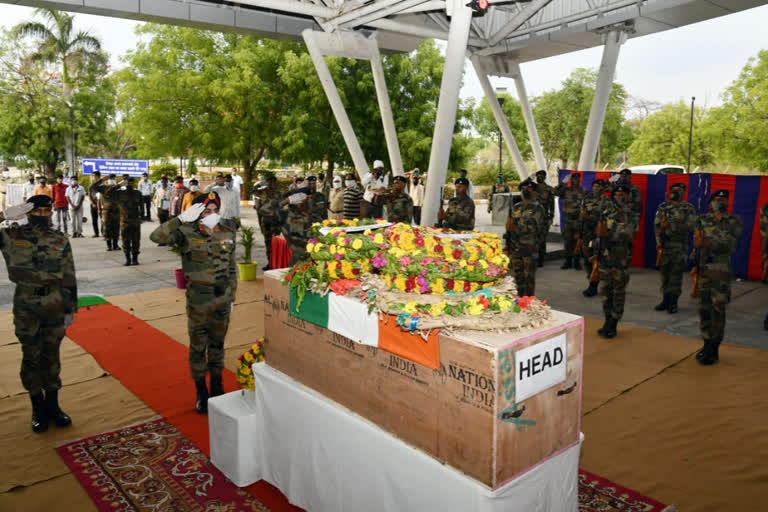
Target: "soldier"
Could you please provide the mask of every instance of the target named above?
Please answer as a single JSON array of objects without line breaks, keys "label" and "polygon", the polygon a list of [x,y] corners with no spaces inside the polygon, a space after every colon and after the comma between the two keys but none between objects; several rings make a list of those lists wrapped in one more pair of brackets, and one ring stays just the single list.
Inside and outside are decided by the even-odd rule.
[{"label": "soldier", "polygon": [[625,168],[620,171],[617,180],[612,177],[610,181],[612,184],[610,191],[612,192],[620,182],[630,188],[630,195],[628,201],[632,211],[636,217],[635,225],[639,226],[640,218],[642,214],[642,194],[639,188],[635,185],[631,183],[632,170]]},{"label": "soldier", "polygon": [[[762,256],[761,260],[762,276],[763,283],[768,279],[768,202],[760,208],[759,222],[760,220],[760,230],[762,238]],[[764,329],[768,331],[768,313],[764,320]]]},{"label": "soldier", "polygon": [[273,237],[279,235],[281,231],[281,225],[280,204],[281,196],[277,186],[277,179],[273,174],[266,178],[266,187],[260,195],[258,215],[261,232],[264,236],[266,252],[268,260],[267,265],[262,269],[265,270],[272,268],[271,261],[271,242]]},{"label": "soldier", "polygon": [[[102,231],[107,243],[108,251],[119,250],[118,242],[120,222],[120,211],[118,205],[111,197],[107,197],[95,184],[102,182],[101,181],[94,183],[91,188],[100,194],[102,221]],[[106,185],[102,187],[105,188],[116,185],[116,181],[114,175],[109,175]]]},{"label": "soldier", "polygon": [[582,268],[578,256],[574,254],[575,250],[576,240],[580,223],[579,219],[581,204],[585,194],[584,190],[580,185],[581,173],[572,173],[564,177],[562,181],[554,190],[555,195],[563,198],[563,206],[561,214],[561,222],[563,226],[563,234],[565,254],[565,261],[560,269],[565,269],[574,268],[578,270]]},{"label": "soldier", "polygon": [[406,176],[394,176],[393,182],[392,192],[382,197],[387,208],[388,220],[394,223],[401,223],[411,224],[413,217],[413,200],[405,191],[407,180]]},{"label": "soldier", "polygon": [[600,293],[603,299],[603,309],[605,317],[605,325],[597,331],[600,336],[611,339],[617,335],[616,327],[623,315],[627,285],[629,281],[629,265],[631,258],[631,242],[636,229],[634,213],[629,202],[630,194],[630,189],[625,183],[619,183],[614,189],[611,203],[602,215],[603,220],[597,223],[597,236],[602,239],[599,255],[599,269]]},{"label": "soldier", "polygon": [[[222,377],[224,344],[237,285],[235,261],[236,237],[236,226],[233,220],[219,218],[220,199],[217,193],[211,192],[195,198],[192,206],[178,216],[162,224],[149,237],[155,243],[173,245],[181,251],[182,266],[187,283],[186,296],[190,347],[189,358],[191,374],[196,388],[196,411],[201,414],[207,414],[207,398],[223,395]],[[206,384],[206,371],[210,372],[210,394]]]},{"label": "soldier", "polygon": [[500,173],[497,177],[496,182],[493,186],[491,192],[488,203],[487,212],[490,213],[492,212],[493,198],[495,194],[504,193],[510,193],[510,188],[504,181],[503,177]]},{"label": "soldier", "polygon": [[32,404],[32,430],[37,433],[47,430],[49,420],[61,427],[71,425],[71,418],[61,410],[58,403],[58,392],[61,387],[59,349],[67,327],[73,322],[73,316],[77,309],[77,287],[74,264],[70,243],[65,235],[51,229],[52,201],[50,197],[36,194],[22,204],[8,208],[0,216],[0,220],[15,221],[27,217],[28,223],[22,226],[14,223],[8,228],[0,229],[0,248],[6,263],[9,279],[16,284],[13,305],[15,333],[20,342],[23,355],[20,374],[23,386],[29,393]]},{"label": "soldier", "polygon": [[518,296],[535,296],[535,283],[536,261],[542,225],[546,222],[546,211],[536,199],[536,184],[528,179],[520,184],[519,189],[522,193],[522,201],[511,207],[506,225],[507,237],[509,244],[510,270],[514,273]]},{"label": "soldier", "polygon": [[671,314],[678,312],[678,299],[682,290],[682,277],[688,258],[688,238],[695,225],[697,215],[694,206],[682,200],[685,192],[685,184],[679,183],[670,187],[669,196],[669,201],[663,203],[658,207],[655,217],[654,223],[657,253],[657,264],[660,268],[662,279],[661,283],[662,301],[653,308],[657,311],[667,311]]},{"label": "soldier", "polygon": [[310,221],[313,223],[321,222],[327,219],[327,204],[325,196],[322,192],[317,191],[317,178],[313,175],[311,175],[306,178],[305,186],[309,189],[309,196],[307,200],[307,207],[310,217]]},{"label": "soldier", "polygon": [[604,207],[605,199],[604,192],[607,186],[607,181],[600,179],[593,181],[592,191],[586,194],[582,202],[580,214],[580,232],[577,246],[580,245],[580,254],[583,258],[587,279],[589,284],[587,289],[583,290],[582,294],[586,297],[592,297],[597,295],[597,291],[599,279],[592,280],[592,267],[591,260],[594,254],[597,243],[597,225]]},{"label": "soldier", "polygon": [[730,299],[730,282],[732,277],[731,258],[736,249],[742,230],[742,222],[740,217],[728,213],[729,191],[722,189],[714,192],[710,199],[711,213],[704,214],[697,219],[694,234],[694,246],[696,250],[697,269],[699,282],[698,287],[700,326],[704,345],[695,357],[703,365],[710,365],[719,360],[719,346],[724,337],[726,317],[726,306]]},{"label": "soldier", "polygon": [[[91,236],[98,239],[99,235],[99,231],[98,224],[100,216],[99,207],[99,197],[97,196],[97,192],[92,189],[92,183],[101,179],[101,175],[100,171],[94,171],[91,178],[91,185],[88,189],[88,194],[90,206],[90,211],[94,234]],[[102,232],[104,227],[102,223]]]},{"label": "soldier", "polygon": [[538,257],[538,266],[542,268],[546,252],[546,236],[549,231],[554,216],[555,198],[554,188],[546,183],[547,173],[544,169],[536,172],[537,191],[536,192],[537,198],[544,208],[547,215],[545,225],[542,229],[544,236],[540,241]]},{"label": "soldier", "polygon": [[310,213],[308,209],[308,195],[303,192],[296,192],[291,195],[284,201],[281,204],[285,216],[282,225],[282,231],[286,239],[288,245],[292,252],[292,256],[289,265],[292,266],[301,261],[307,258],[306,245],[311,235],[311,230],[312,222],[310,219]]},{"label": "soldier", "polygon": [[142,197],[141,192],[134,188],[135,182],[134,178],[129,176],[118,185],[106,186],[99,182],[94,183],[93,187],[119,209],[120,235],[122,239],[125,258],[124,266],[138,265],[138,255],[140,251],[140,240]]},{"label": "soldier", "polygon": [[455,180],[455,196],[449,200],[447,211],[444,211],[441,205],[438,211],[438,220],[442,226],[453,230],[470,231],[474,229],[475,219],[475,203],[467,194],[469,182],[467,178],[459,178]]}]

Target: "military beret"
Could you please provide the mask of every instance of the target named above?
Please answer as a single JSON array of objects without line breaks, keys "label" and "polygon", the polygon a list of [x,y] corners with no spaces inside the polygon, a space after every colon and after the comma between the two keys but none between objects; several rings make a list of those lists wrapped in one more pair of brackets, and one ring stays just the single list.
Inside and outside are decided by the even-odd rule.
[{"label": "military beret", "polygon": [[580,180],[582,176],[581,177],[581,173],[577,172],[572,172],[570,176],[571,176],[571,180],[576,179]]},{"label": "military beret", "polygon": [[469,185],[469,181],[467,178],[459,177],[461,178],[457,178],[454,183],[456,185],[463,185],[467,186]]},{"label": "military beret", "polygon": [[606,180],[602,179],[597,179],[593,181],[593,186],[596,185],[603,186],[603,187],[607,186],[607,184]]},{"label": "military beret", "polygon": [[723,198],[728,199],[729,197],[729,191],[726,189],[720,189],[715,191],[711,194],[710,201],[710,203],[713,199],[718,198]]},{"label": "military beret", "polygon": [[624,169],[622,169],[619,174],[622,175],[631,175],[632,173],[632,171],[630,169],[626,168]]},{"label": "military beret", "polygon": [[59,179],[63,179],[63,174],[60,173],[56,175],[56,178]]},{"label": "military beret", "polygon": [[533,190],[537,190],[537,186],[536,183],[529,179],[526,179],[519,184],[518,189],[518,190],[522,190],[523,187],[529,187],[533,189]]},{"label": "military beret", "polygon": [[101,174],[100,171],[96,170],[98,171],[95,171],[94,170],[93,175],[98,176],[102,175]]},{"label": "military beret", "polygon": [[129,183],[133,183],[135,182],[135,178],[132,176],[128,176],[127,175],[126,180]]},{"label": "military beret", "polygon": [[396,181],[404,183],[407,183],[407,178],[403,176],[398,175],[393,177],[393,182]]},{"label": "military beret", "polygon": [[202,194],[193,199],[192,204],[202,204],[205,206],[212,202],[218,207],[220,207],[221,203],[219,196],[216,192],[212,191],[207,194]]},{"label": "military beret", "polygon": [[26,203],[31,203],[34,207],[34,209],[39,208],[52,208],[52,198],[46,195],[38,194],[31,197],[27,199]]},{"label": "military beret", "polygon": [[686,185],[683,183],[676,183],[672,185],[671,184],[670,189],[678,188],[682,188],[684,190],[686,189]]},{"label": "military beret", "polygon": [[277,177],[274,175],[270,175],[266,177],[266,181],[270,182],[275,181],[277,181]]},{"label": "military beret", "polygon": [[312,175],[305,177],[306,182],[307,181],[317,181],[317,180],[316,176]]},{"label": "military beret", "polygon": [[121,176],[125,179],[127,179],[131,176],[129,174],[125,173]]},{"label": "military beret", "polygon": [[547,171],[545,170],[539,170],[535,173],[538,177],[538,175],[547,175]]},{"label": "military beret", "polygon": [[622,183],[620,183],[615,186],[613,193],[620,191],[629,194],[631,191],[630,187],[626,184]]}]

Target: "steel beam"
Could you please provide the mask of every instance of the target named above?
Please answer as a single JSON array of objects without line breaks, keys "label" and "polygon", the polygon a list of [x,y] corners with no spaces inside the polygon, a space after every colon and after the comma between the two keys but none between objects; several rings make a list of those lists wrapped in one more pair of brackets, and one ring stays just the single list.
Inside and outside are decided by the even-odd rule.
[{"label": "steel beam", "polygon": [[529,136],[529,140],[538,170],[547,170],[546,161],[544,157],[535,121],[525,85],[520,68],[518,63],[513,63],[516,72],[514,80],[519,100]]},{"label": "steel beam", "polygon": [[521,26],[538,12],[549,4],[553,0],[534,0],[520,11],[499,30],[489,38],[489,46],[493,46],[497,44]]}]

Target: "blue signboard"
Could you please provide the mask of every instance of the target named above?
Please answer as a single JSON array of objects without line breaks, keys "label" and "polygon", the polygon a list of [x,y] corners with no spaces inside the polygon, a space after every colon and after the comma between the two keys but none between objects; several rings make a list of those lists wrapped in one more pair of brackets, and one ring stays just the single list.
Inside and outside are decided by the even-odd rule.
[{"label": "blue signboard", "polygon": [[149,172],[148,165],[148,161],[142,160],[108,159],[83,159],[82,162],[83,175],[92,175],[95,171],[99,171],[102,176],[112,174],[119,176],[126,174],[136,177],[140,177],[142,173]]}]

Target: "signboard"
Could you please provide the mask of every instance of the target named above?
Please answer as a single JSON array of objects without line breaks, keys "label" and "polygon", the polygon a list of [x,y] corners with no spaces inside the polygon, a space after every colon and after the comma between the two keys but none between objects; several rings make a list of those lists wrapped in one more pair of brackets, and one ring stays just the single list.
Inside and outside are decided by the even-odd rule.
[{"label": "signboard", "polygon": [[515,378],[516,382],[515,395],[515,402],[519,403],[545,390],[566,380],[567,353],[566,348],[566,334],[563,333],[550,339],[515,352]]},{"label": "signboard", "polygon": [[149,173],[149,168],[148,161],[142,160],[108,159],[83,159],[82,162],[83,175],[92,175],[95,171],[99,171],[103,175],[113,174],[119,176],[126,174],[136,177],[141,177],[142,173]]}]

